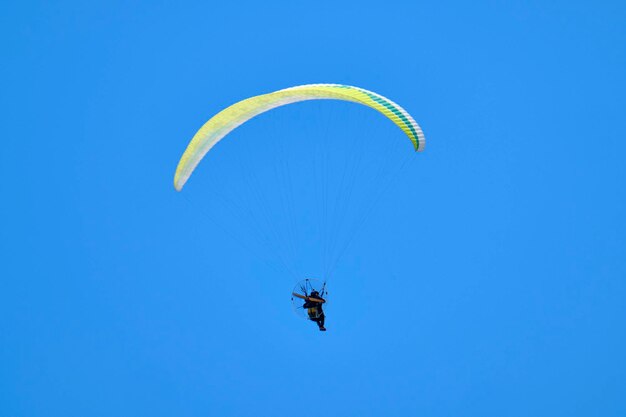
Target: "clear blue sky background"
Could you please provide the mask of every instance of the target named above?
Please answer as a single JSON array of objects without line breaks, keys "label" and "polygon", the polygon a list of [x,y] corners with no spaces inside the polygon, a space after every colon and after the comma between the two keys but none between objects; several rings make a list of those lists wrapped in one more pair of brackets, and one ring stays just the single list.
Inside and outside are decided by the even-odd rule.
[{"label": "clear blue sky background", "polygon": [[[0,315],[0,416],[290,416],[315,411],[328,416],[626,416],[626,121],[626,3],[619,1],[256,2],[6,1],[0,5],[1,212]],[[389,96],[412,112],[426,131],[428,146],[379,208],[344,259],[333,282],[333,303],[326,335],[291,314],[288,295],[294,281],[271,270],[263,255],[242,251],[205,224],[172,185],[174,166],[194,130],[217,110],[247,96],[309,82],[337,82],[365,87]]]}]

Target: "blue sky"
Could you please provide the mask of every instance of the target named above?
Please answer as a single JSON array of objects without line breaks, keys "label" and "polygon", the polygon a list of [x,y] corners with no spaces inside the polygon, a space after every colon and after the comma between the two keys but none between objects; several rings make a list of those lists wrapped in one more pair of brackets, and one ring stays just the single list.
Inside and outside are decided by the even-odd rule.
[{"label": "blue sky", "polygon": [[[313,406],[326,416],[625,416],[626,350],[626,166],[624,162],[626,127],[626,5],[623,1],[397,2],[51,2],[23,1],[0,5],[2,143],[0,311],[0,416],[283,416],[307,413]],[[289,297],[295,278],[276,270],[270,245],[252,252],[220,231],[199,212],[202,172],[187,195],[174,192],[172,181],[176,163],[193,132],[216,111],[245,97],[312,81],[358,85],[390,97],[411,112],[426,131],[427,151],[414,157],[355,238],[333,277],[326,334],[292,314]],[[302,120],[337,112],[370,133],[402,139],[396,128],[374,112],[329,103],[270,115],[243,129],[203,172],[224,168],[243,143],[275,143],[306,125],[306,134],[322,138],[330,122],[304,125]],[[262,163],[251,145],[245,158]],[[305,230],[312,218],[297,215]],[[349,123],[338,130],[350,138]],[[222,228],[237,227],[224,217]]]}]

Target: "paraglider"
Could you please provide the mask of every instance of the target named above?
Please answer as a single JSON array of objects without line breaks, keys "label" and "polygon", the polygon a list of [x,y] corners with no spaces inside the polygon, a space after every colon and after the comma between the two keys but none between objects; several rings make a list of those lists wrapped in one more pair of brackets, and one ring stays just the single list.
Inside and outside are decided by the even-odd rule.
[{"label": "paraglider", "polygon": [[320,285],[316,280],[305,279],[296,285],[292,293],[292,304],[297,314],[303,316],[302,312],[306,312],[305,318],[316,323],[320,331],[326,331],[325,325],[325,314],[323,310],[323,305],[327,302],[325,298],[327,292],[326,287],[326,283]]},{"label": "paraglider", "polygon": [[[410,140],[415,151],[424,151],[425,139],[422,130],[409,113],[394,102],[379,94],[358,87],[336,84],[306,84],[252,97],[238,102],[224,109],[212,117],[197,131],[188,145],[178,163],[174,178],[174,186],[177,191],[181,191],[200,162],[214,146],[236,128],[253,118],[272,109],[293,103],[311,100],[337,100],[357,103],[377,110],[399,127]],[[320,331],[325,331],[325,313],[323,307],[326,303],[326,283],[320,286],[314,287],[309,279],[299,283],[292,293],[292,302],[296,311],[307,319],[316,323]],[[340,255],[335,255],[327,264],[331,265],[330,274]],[[357,216],[356,226],[350,230],[353,234],[359,224]],[[340,197],[351,193],[338,193]],[[333,240],[331,250],[336,247]],[[327,190],[324,197],[328,198]],[[273,224],[268,227],[273,230]],[[342,203],[336,206],[343,207]],[[328,278],[325,273],[324,279]],[[328,215],[327,210],[324,215]]]}]

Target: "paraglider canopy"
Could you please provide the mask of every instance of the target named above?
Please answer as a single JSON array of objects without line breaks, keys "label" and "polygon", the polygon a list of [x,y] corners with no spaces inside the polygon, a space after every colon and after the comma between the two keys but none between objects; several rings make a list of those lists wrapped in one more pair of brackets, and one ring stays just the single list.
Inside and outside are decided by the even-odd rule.
[{"label": "paraglider canopy", "polygon": [[373,108],[387,117],[403,131],[411,141],[416,151],[423,151],[425,144],[425,139],[422,130],[409,113],[397,104],[390,100],[378,94],[358,87],[336,84],[309,84],[289,88],[245,99],[228,107],[215,115],[200,128],[192,139],[180,160],[175,173],[174,184],[177,191],[181,190],[198,164],[211,148],[234,129],[256,116],[274,108],[293,103],[310,100],[340,100],[358,103]]}]

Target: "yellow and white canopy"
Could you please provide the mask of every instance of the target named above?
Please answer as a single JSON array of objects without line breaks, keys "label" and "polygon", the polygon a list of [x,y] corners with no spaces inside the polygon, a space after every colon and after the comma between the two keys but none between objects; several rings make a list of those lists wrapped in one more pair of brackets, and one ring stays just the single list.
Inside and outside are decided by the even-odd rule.
[{"label": "yellow and white canopy", "polygon": [[203,125],[193,137],[180,160],[175,173],[174,184],[177,191],[181,190],[196,167],[202,159],[213,146],[234,129],[252,118],[271,109],[295,102],[320,99],[331,99],[355,102],[376,109],[395,123],[409,138],[412,142],[416,151],[423,151],[425,144],[424,135],[420,127],[404,109],[390,100],[376,93],[357,87],[335,84],[308,84],[289,88],[249,98],[232,105],[219,112]]}]

